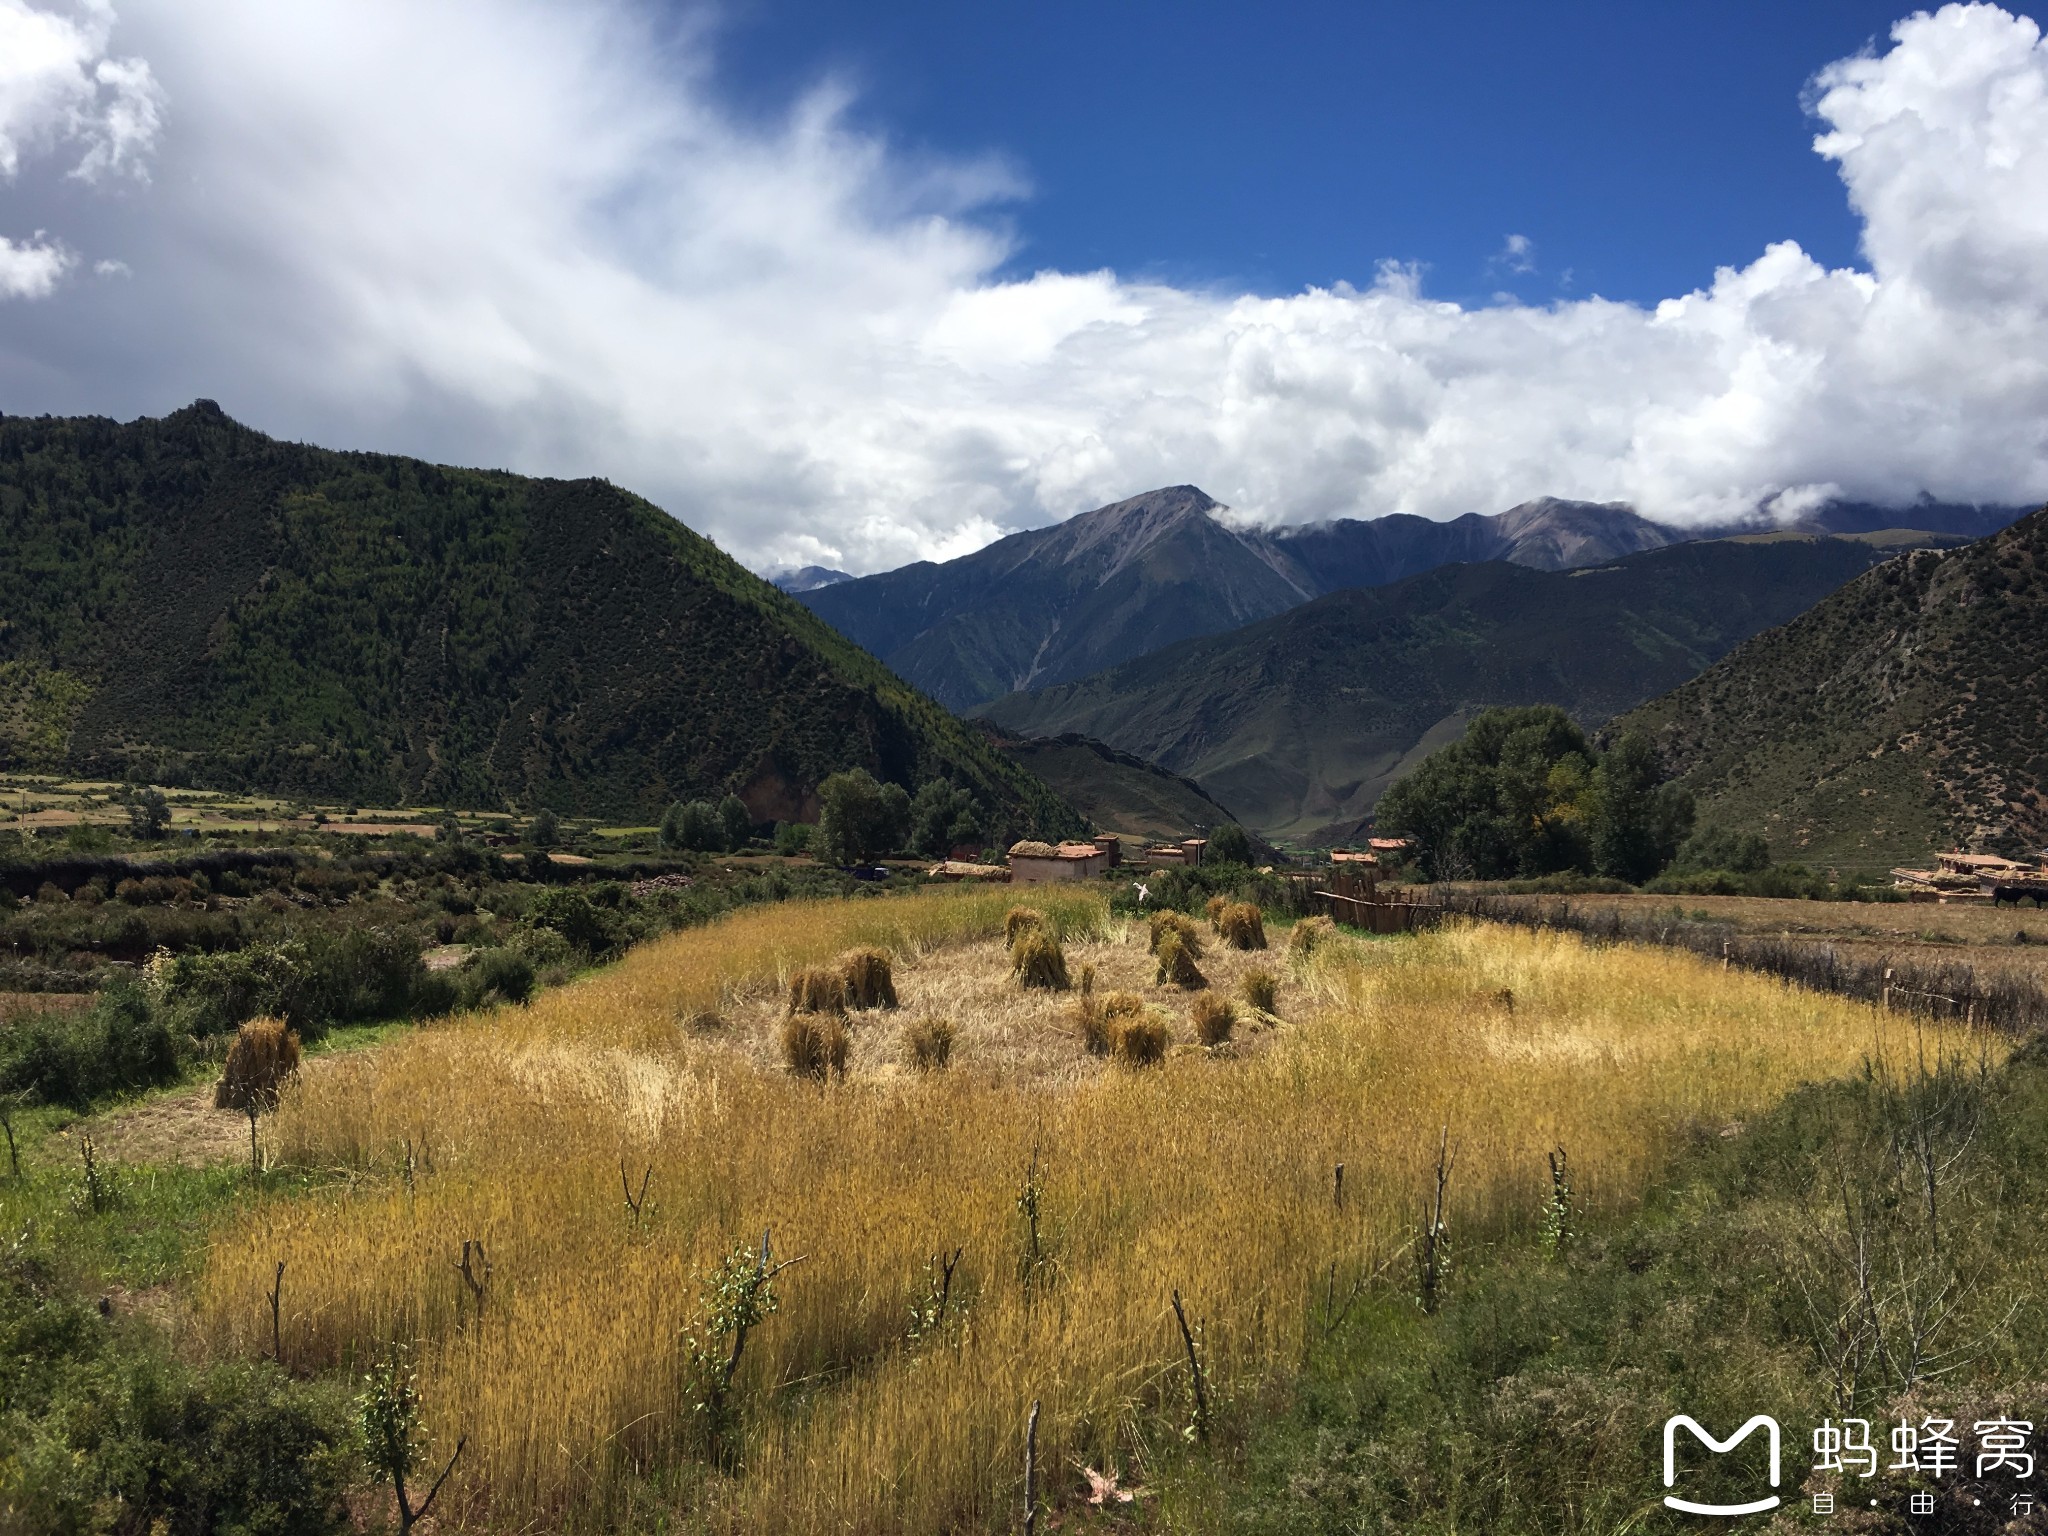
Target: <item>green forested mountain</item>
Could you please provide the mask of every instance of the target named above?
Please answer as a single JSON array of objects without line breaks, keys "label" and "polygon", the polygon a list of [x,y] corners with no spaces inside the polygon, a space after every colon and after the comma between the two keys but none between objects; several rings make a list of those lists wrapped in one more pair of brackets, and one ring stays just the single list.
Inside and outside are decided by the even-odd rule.
[{"label": "green forested mountain", "polygon": [[1053,737],[1013,737],[982,721],[1000,750],[1041,779],[1099,829],[1145,840],[1176,840],[1204,834],[1237,818],[1191,780],[1103,742],[1076,734]]},{"label": "green forested mountain", "polygon": [[1691,677],[1742,639],[1791,618],[1887,554],[1867,541],[1810,536],[1753,542],[1719,541],[1676,544],[1587,570],[1548,572],[1501,562],[1443,567],[1386,586],[1338,592],[1230,633],[1189,641],[1071,683],[999,700],[982,711],[1009,730],[1041,735],[1078,731],[1182,773],[1267,835],[1313,840],[1351,835],[1387,784],[1459,734],[1472,712],[1493,705],[1557,703],[1583,724],[1595,724]]},{"label": "green forested mountain", "polygon": [[1011,825],[1055,832],[1075,818],[1047,788],[812,615],[652,505],[602,481],[551,481],[275,442],[200,402],[160,420],[0,418],[0,765],[347,799],[648,815],[672,800],[735,790],[760,821],[804,815],[823,776],[854,764],[903,783],[950,776]]},{"label": "green forested mountain", "polygon": [[1931,848],[1958,844],[2014,855],[2041,849],[2048,835],[2048,509],[1960,550],[1909,554],[1855,580],[1789,624],[1754,637],[1697,678],[1615,723],[1643,728],[1698,798],[1701,821],[1766,835],[1778,856],[1866,869],[1924,857]]}]

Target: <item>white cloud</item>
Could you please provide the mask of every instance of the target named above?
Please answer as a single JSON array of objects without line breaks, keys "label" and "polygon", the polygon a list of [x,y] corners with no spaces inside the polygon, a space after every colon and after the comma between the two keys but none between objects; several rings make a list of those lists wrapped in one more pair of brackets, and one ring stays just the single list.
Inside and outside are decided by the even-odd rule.
[{"label": "white cloud", "polygon": [[147,62],[107,56],[115,19],[109,0],[82,0],[69,12],[34,6],[23,0],[0,0],[0,176],[14,177],[28,154],[67,145],[82,151],[70,174],[88,181],[124,174],[146,177],[146,161],[162,125],[162,96]]},{"label": "white cloud", "polygon": [[1518,274],[1525,274],[1535,271],[1535,244],[1530,237],[1517,233],[1511,233],[1505,237],[1503,246],[1493,259],[1493,265]]},{"label": "white cloud", "polygon": [[[1652,515],[1697,519],[1820,496],[2021,500],[2048,495],[2048,58],[2034,24],[1982,5],[1902,21],[1887,52],[1825,69],[1810,94],[1828,156],[1865,224],[1866,269],[1827,271],[1789,242],[1652,309],[1591,298],[1467,309],[1428,298],[1416,270],[1384,266],[1369,283],[1267,299],[1124,280],[1109,272],[997,277],[1012,248],[995,210],[1018,194],[1017,176],[993,162],[917,163],[849,126],[830,88],[762,127],[719,107],[704,41],[623,0],[568,7],[527,0],[135,1],[120,16],[121,78],[104,74],[115,23],[103,4],[68,13],[88,48],[0,78],[0,141],[22,170],[0,193],[0,223],[62,230],[70,248],[122,251],[132,282],[63,285],[0,336],[0,410],[163,411],[201,394],[281,435],[557,474],[599,474],[642,491],[751,562],[865,569],[954,554],[1001,533],[1165,483],[1191,481],[1252,514],[1276,519],[1497,510],[1539,493],[1630,500]],[[55,148],[72,143],[102,181],[155,155],[155,185],[82,199]],[[0,36],[65,37],[48,10],[0,0]]]},{"label": "white cloud", "polygon": [[61,247],[49,242],[40,229],[31,240],[18,244],[0,235],[0,299],[15,298],[35,299],[45,297],[52,291],[69,262],[69,256]]}]

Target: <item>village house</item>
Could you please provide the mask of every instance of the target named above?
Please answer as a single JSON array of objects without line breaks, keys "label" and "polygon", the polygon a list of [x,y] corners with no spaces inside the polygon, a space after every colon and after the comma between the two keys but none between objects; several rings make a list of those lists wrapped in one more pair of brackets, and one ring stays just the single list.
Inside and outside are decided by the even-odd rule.
[{"label": "village house", "polygon": [[1034,840],[1024,840],[1012,845],[1008,853],[1010,875],[1013,882],[1023,884],[1086,879],[1106,873],[1111,866],[1112,850],[1098,842],[1064,842],[1056,845]]}]

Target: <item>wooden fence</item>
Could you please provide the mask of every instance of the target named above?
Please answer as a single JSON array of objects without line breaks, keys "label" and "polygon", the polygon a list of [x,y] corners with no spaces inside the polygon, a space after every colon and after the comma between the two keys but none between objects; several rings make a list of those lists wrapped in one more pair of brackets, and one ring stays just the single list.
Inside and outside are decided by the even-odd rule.
[{"label": "wooden fence", "polygon": [[1350,896],[1322,889],[1314,894],[1325,913],[1341,924],[1376,934],[1406,933],[1433,926],[1440,920],[1442,909],[1434,903],[1393,898],[1391,892],[1386,899]]}]

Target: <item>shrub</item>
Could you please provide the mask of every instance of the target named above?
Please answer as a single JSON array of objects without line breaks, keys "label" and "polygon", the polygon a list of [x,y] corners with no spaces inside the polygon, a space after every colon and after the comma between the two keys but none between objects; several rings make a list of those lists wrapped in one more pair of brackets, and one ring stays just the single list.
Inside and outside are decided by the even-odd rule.
[{"label": "shrub", "polygon": [[0,1054],[0,1089],[32,1100],[86,1110],[96,1098],[175,1082],[180,1067],[172,1035],[146,990],[126,980],[110,987],[89,1009],[73,1015],[43,1013],[16,1027],[4,1040],[4,1054]]},{"label": "shrub", "polygon": [[1196,999],[1190,1011],[1190,1018],[1199,1041],[1205,1046],[1216,1046],[1229,1040],[1237,1021],[1236,1007],[1226,998],[1214,993],[1205,993]]},{"label": "shrub", "polygon": [[1246,1005],[1259,1013],[1271,1015],[1276,1011],[1278,979],[1272,971],[1263,967],[1254,967],[1246,972],[1243,978],[1242,985]]},{"label": "shrub", "polygon": [[1043,913],[1036,909],[1022,906],[1015,906],[1010,909],[1005,918],[1005,943],[1014,947],[1021,933],[1029,928],[1045,928],[1046,919]]},{"label": "shrub", "polygon": [[1207,986],[1206,978],[1196,965],[1194,954],[1179,932],[1168,930],[1160,935],[1156,953],[1155,985],[1175,985],[1187,990],[1196,990]]},{"label": "shrub", "polygon": [[844,1075],[850,1041],[843,1019],[836,1013],[806,1011],[790,1013],[783,1022],[781,1039],[785,1062],[793,1074],[823,1081],[829,1075]]},{"label": "shrub", "polygon": [[594,959],[605,959],[623,945],[624,936],[617,913],[599,905],[583,892],[557,887],[538,892],[528,908],[527,919],[533,925],[551,929],[560,934],[579,954]]},{"label": "shrub", "polygon": [[1267,946],[1261,911],[1256,904],[1248,902],[1229,903],[1223,908],[1218,920],[1219,930],[1224,938],[1231,946],[1240,950],[1264,950]]},{"label": "shrub", "polygon": [[899,1000],[893,983],[891,960],[887,952],[876,948],[849,950],[839,958],[847,1006],[861,1009],[896,1008]]},{"label": "shrub", "polygon": [[1220,934],[1222,930],[1222,915],[1230,904],[1228,896],[1219,893],[1210,896],[1203,907],[1212,930]]},{"label": "shrub", "polygon": [[1062,948],[1058,940],[1045,928],[1029,927],[1022,931],[1010,951],[1011,967],[1023,987],[1062,991],[1068,990],[1071,986]]},{"label": "shrub", "polygon": [[1301,919],[1295,925],[1289,937],[1288,954],[1291,959],[1305,959],[1336,934],[1336,925],[1331,917],[1319,915]]},{"label": "shrub", "polygon": [[1216,863],[1247,865],[1253,863],[1254,849],[1250,836],[1244,828],[1234,823],[1226,823],[1210,831],[1205,858]]},{"label": "shrub", "polygon": [[956,1036],[955,1026],[949,1019],[935,1016],[926,1016],[915,1020],[906,1032],[906,1041],[912,1063],[919,1072],[929,1072],[944,1069],[948,1064]]},{"label": "shrub", "polygon": [[843,1013],[847,1005],[847,981],[843,972],[826,967],[809,967],[796,972],[790,981],[789,1007],[792,1014],[824,1013],[835,1015]]},{"label": "shrub", "polygon": [[1166,1019],[1158,1010],[1142,1005],[1136,1013],[1122,1015],[1115,1020],[1110,1032],[1111,1050],[1115,1058],[1124,1065],[1136,1068],[1156,1064],[1163,1060],[1170,1040],[1170,1033]]},{"label": "shrub", "polygon": [[239,1028],[227,1056],[222,1075],[215,1086],[214,1103],[217,1109],[274,1110],[284,1083],[300,1063],[300,1038],[279,1019],[266,1017],[249,1020]]},{"label": "shrub", "polygon": [[443,1018],[462,1007],[465,1000],[464,990],[456,975],[446,970],[429,970],[423,972],[414,987],[409,1007],[409,1016],[419,1019]]},{"label": "shrub", "polygon": [[536,971],[532,960],[519,950],[502,947],[483,949],[473,955],[460,974],[464,1005],[472,1009],[485,1007],[497,1002],[519,1005],[528,1002],[536,987]]},{"label": "shrub", "polygon": [[1171,910],[1163,910],[1152,914],[1148,920],[1150,952],[1157,955],[1166,934],[1172,933],[1190,955],[1200,955],[1201,941],[1198,925],[1183,913]]}]

